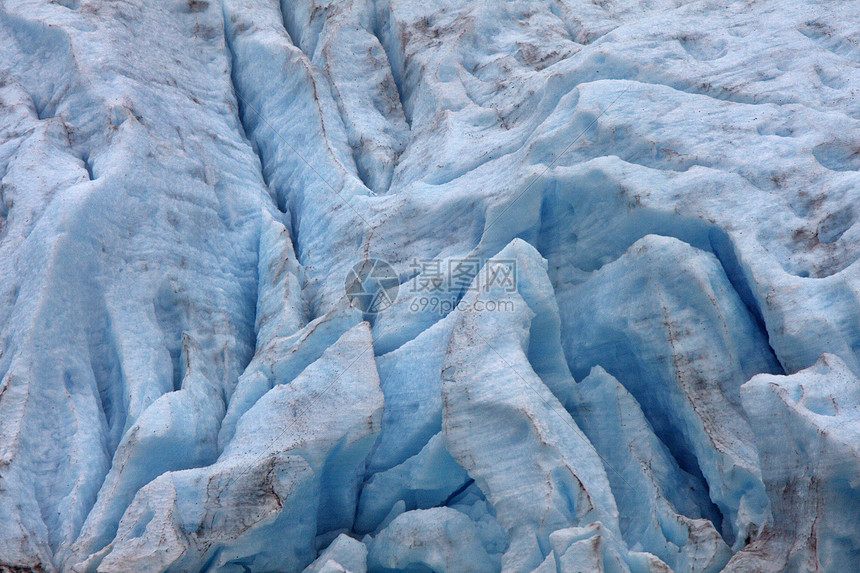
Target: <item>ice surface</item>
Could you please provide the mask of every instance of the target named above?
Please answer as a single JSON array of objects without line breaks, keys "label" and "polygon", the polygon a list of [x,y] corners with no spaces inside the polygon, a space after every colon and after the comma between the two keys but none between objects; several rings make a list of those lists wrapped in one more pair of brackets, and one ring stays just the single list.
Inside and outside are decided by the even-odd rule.
[{"label": "ice surface", "polygon": [[498,556],[494,557],[488,554],[481,542],[477,527],[467,516],[457,510],[446,507],[437,507],[430,509],[409,511],[398,516],[369,543],[368,564],[372,571],[420,570],[462,572],[472,571],[481,573],[498,571]]},{"label": "ice surface", "polygon": [[[851,2],[471,0],[129,0],[7,0],[0,4],[0,571],[451,571],[853,571],[860,562],[857,495],[860,389],[860,154],[860,14]],[[387,261],[402,284],[391,307],[369,316],[351,307],[343,285],[350,269],[373,258]],[[516,261],[516,284],[482,288],[493,259]],[[413,284],[436,280],[443,308]],[[437,261],[438,276],[415,262]]]},{"label": "ice surface", "polygon": [[774,501],[775,517],[773,525],[757,540],[734,557],[727,568],[732,571],[760,570],[765,571],[800,570],[847,571],[856,567],[859,542],[856,517],[858,510],[857,478],[860,461],[860,438],[856,424],[860,411],[860,379],[837,357],[826,353],[811,367],[789,376],[758,375],[742,386],[743,403],[755,432],[762,463],[762,471],[769,494]]},{"label": "ice surface", "polygon": [[367,569],[367,548],[363,543],[342,533],[333,541],[329,545],[314,562],[305,569],[302,573],[333,573],[337,572],[366,573]]}]

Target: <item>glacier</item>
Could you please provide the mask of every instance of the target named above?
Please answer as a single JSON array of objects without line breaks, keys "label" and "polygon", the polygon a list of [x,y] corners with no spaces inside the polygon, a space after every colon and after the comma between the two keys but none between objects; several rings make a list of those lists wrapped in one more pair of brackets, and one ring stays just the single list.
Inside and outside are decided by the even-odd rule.
[{"label": "glacier", "polygon": [[[0,573],[249,572],[627,572],[860,572],[860,137],[860,13],[854,3],[835,0],[513,0],[126,0],[3,0],[0,4]],[[356,304],[356,288],[377,305]]]}]

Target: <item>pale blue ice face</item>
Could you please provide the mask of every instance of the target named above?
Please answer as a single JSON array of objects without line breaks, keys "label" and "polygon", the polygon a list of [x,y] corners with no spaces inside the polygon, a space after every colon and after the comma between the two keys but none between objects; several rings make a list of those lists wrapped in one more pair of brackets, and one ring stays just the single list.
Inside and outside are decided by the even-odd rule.
[{"label": "pale blue ice face", "polygon": [[122,2],[8,0],[0,6],[0,571],[85,572],[631,572],[854,571],[860,561],[860,379],[860,206],[860,13],[851,2],[501,1],[438,0],[178,0]]}]

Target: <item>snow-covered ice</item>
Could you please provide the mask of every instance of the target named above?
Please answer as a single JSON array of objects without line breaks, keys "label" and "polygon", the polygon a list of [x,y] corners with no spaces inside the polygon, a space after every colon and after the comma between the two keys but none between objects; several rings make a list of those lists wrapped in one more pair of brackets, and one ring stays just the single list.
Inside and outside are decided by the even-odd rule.
[{"label": "snow-covered ice", "polygon": [[[860,571],[860,224],[860,13],[854,3],[836,0],[591,0],[128,0],[6,0],[0,3],[0,572],[310,571],[556,572]],[[379,314],[359,311],[344,288],[349,272],[379,259],[401,284]],[[513,273],[509,282],[494,281],[501,264]]]}]

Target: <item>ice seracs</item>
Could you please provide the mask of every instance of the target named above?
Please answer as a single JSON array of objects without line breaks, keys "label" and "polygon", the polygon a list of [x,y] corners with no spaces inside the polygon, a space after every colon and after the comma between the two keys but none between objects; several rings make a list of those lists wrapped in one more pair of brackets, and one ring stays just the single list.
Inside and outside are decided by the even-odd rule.
[{"label": "ice seracs", "polygon": [[731,551],[719,533],[720,515],[710,500],[706,489],[700,480],[681,469],[666,447],[656,436],[635,399],[615,378],[597,365],[575,388],[572,409],[575,419],[602,458],[618,509],[620,530],[625,541],[632,547],[639,547],[662,559],[675,572],[719,572],[731,556]]},{"label": "ice seracs", "polygon": [[589,279],[559,295],[559,306],[565,319],[566,351],[574,374],[581,376],[593,366],[603,366],[621,380],[638,402],[654,430],[685,472],[703,477],[708,486],[710,499],[720,508],[724,522],[716,524],[736,548],[745,545],[770,519],[769,503],[761,477],[751,430],[740,409],[739,386],[757,372],[773,372],[779,369],[764,338],[714,256],[673,238],[648,236],[633,244],[623,256],[590,275]]},{"label": "ice seracs", "polygon": [[234,438],[214,464],[194,469],[164,473],[138,492],[121,519],[116,537],[105,548],[72,568],[82,571],[125,571],[130,567],[181,570],[209,567],[301,570],[316,557],[316,536],[352,527],[364,461],[379,431],[383,397],[373,360],[370,333],[366,324],[360,324],[346,333],[289,384],[278,385],[265,394],[241,419]]},{"label": "ice seracs", "polygon": [[[618,514],[600,458],[563,406],[542,381],[529,363],[530,327],[534,313],[523,298],[515,293],[511,298],[513,312],[495,314],[463,311],[453,331],[443,373],[443,427],[448,449],[486,495],[501,526],[508,532],[510,545],[502,560],[503,571],[528,570],[538,566],[544,559],[549,536],[554,531],[572,525],[601,521],[611,530],[618,531]],[[523,241],[516,241],[500,253],[499,258],[512,260],[534,273],[530,259],[539,259],[537,252]],[[478,291],[465,299],[476,304],[482,297],[500,296],[505,290],[498,288],[490,293]]]}]

